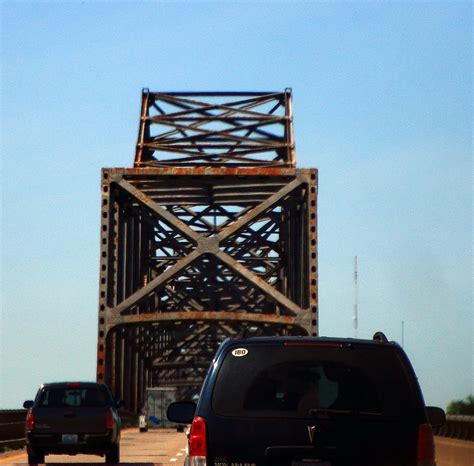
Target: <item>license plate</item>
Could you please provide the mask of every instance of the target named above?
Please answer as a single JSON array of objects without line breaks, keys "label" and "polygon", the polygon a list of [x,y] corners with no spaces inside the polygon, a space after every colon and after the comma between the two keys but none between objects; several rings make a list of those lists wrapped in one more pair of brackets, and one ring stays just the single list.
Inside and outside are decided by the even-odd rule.
[{"label": "license plate", "polygon": [[292,466],[331,466],[331,463],[327,461],[322,461],[315,459],[304,461],[306,460],[298,460],[300,461],[293,460],[292,462]]},{"label": "license plate", "polygon": [[67,444],[74,444],[78,442],[78,435],[76,434],[63,434],[62,437],[62,443]]}]

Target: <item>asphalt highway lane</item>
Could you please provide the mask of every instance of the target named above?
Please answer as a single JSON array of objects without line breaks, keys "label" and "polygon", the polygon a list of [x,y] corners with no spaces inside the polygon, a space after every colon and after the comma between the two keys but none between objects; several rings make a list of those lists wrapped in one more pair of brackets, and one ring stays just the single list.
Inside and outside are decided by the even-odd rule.
[{"label": "asphalt highway lane", "polygon": [[[126,429],[122,431],[121,446],[121,464],[149,466],[180,466],[184,463],[186,440],[185,433],[179,433],[174,429],[162,429],[150,430],[145,433],[139,433],[137,428],[132,429]],[[437,466],[474,466],[474,442],[436,437]],[[46,457],[46,463],[63,464],[76,464],[105,463],[105,459],[99,456],[87,455],[70,456],[64,455],[51,455]],[[24,449],[0,454],[0,464],[27,464],[27,457]]]},{"label": "asphalt highway lane", "polygon": [[[186,450],[186,434],[176,432],[176,429],[150,429],[148,432],[140,433],[137,428],[122,430],[121,441],[120,445],[121,451],[121,464],[152,466],[175,466],[183,464]],[[46,463],[63,464],[76,464],[105,463],[105,457],[90,455],[78,455],[74,456],[64,455],[48,455],[46,458]],[[0,454],[0,464],[27,464],[27,460],[26,449]]]},{"label": "asphalt highway lane", "polygon": [[436,437],[436,452],[437,466],[474,466],[474,441],[464,441],[450,438]]}]

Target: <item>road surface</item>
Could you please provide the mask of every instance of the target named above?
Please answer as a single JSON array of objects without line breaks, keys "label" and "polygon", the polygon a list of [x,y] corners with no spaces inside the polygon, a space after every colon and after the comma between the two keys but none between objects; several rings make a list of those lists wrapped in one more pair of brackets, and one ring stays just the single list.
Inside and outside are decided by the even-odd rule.
[{"label": "road surface", "polygon": [[[121,447],[121,464],[151,466],[176,466],[184,464],[186,438],[184,433],[178,433],[175,429],[151,430],[145,433],[139,433],[137,428],[127,429],[122,430]],[[452,439],[436,437],[437,466],[474,466],[474,442],[463,441]],[[51,455],[46,457],[46,463],[80,464],[85,463],[105,463],[105,459],[97,456],[87,455],[70,456],[64,455]],[[0,454],[0,464],[27,464],[27,457],[24,449]]]},{"label": "road surface", "polygon": [[[173,466],[182,465],[184,461],[186,446],[186,438],[185,434],[176,432],[176,429],[162,429],[150,430],[144,433],[139,433],[137,428],[122,430],[121,442],[120,446],[121,450],[121,464],[129,464],[152,466],[152,465]],[[75,456],[61,455],[50,455],[46,457],[46,463],[64,463],[68,464],[73,463],[77,464],[86,463],[105,463],[105,458],[92,455],[79,455]],[[27,457],[25,449],[0,454],[0,464],[27,464]]]}]

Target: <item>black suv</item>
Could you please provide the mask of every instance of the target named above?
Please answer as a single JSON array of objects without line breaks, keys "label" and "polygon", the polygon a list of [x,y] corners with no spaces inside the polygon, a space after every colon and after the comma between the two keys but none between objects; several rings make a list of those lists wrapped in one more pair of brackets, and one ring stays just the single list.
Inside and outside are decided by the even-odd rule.
[{"label": "black suv", "polygon": [[434,466],[434,444],[431,426],[444,424],[445,414],[440,408],[425,407],[415,373],[405,353],[398,344],[388,341],[379,331],[372,340],[306,337],[257,337],[224,341],[216,354],[203,385],[198,403],[186,402],[172,403],[168,409],[168,418],[177,423],[192,423],[189,435],[189,456],[186,461],[193,466],[255,466],[267,465],[290,466]]},{"label": "black suv", "polygon": [[92,382],[63,382],[43,384],[39,389],[34,401],[28,400],[22,405],[28,410],[26,420],[26,441],[29,464],[44,463],[45,454],[69,454],[74,455],[79,453],[105,455],[107,463],[119,463],[120,421],[117,409],[121,402],[115,403],[109,390],[106,385]]}]

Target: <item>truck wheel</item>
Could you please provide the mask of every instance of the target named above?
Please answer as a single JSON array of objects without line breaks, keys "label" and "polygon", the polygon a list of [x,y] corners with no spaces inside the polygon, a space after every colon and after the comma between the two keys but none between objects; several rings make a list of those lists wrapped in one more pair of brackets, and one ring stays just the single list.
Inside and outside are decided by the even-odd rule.
[{"label": "truck wheel", "polygon": [[45,463],[45,455],[42,453],[38,453],[33,450],[29,450],[27,451],[28,459],[28,464],[41,464]]},{"label": "truck wheel", "polygon": [[114,445],[110,451],[106,453],[105,457],[106,459],[106,464],[118,464],[120,461],[120,450],[118,445]]}]

